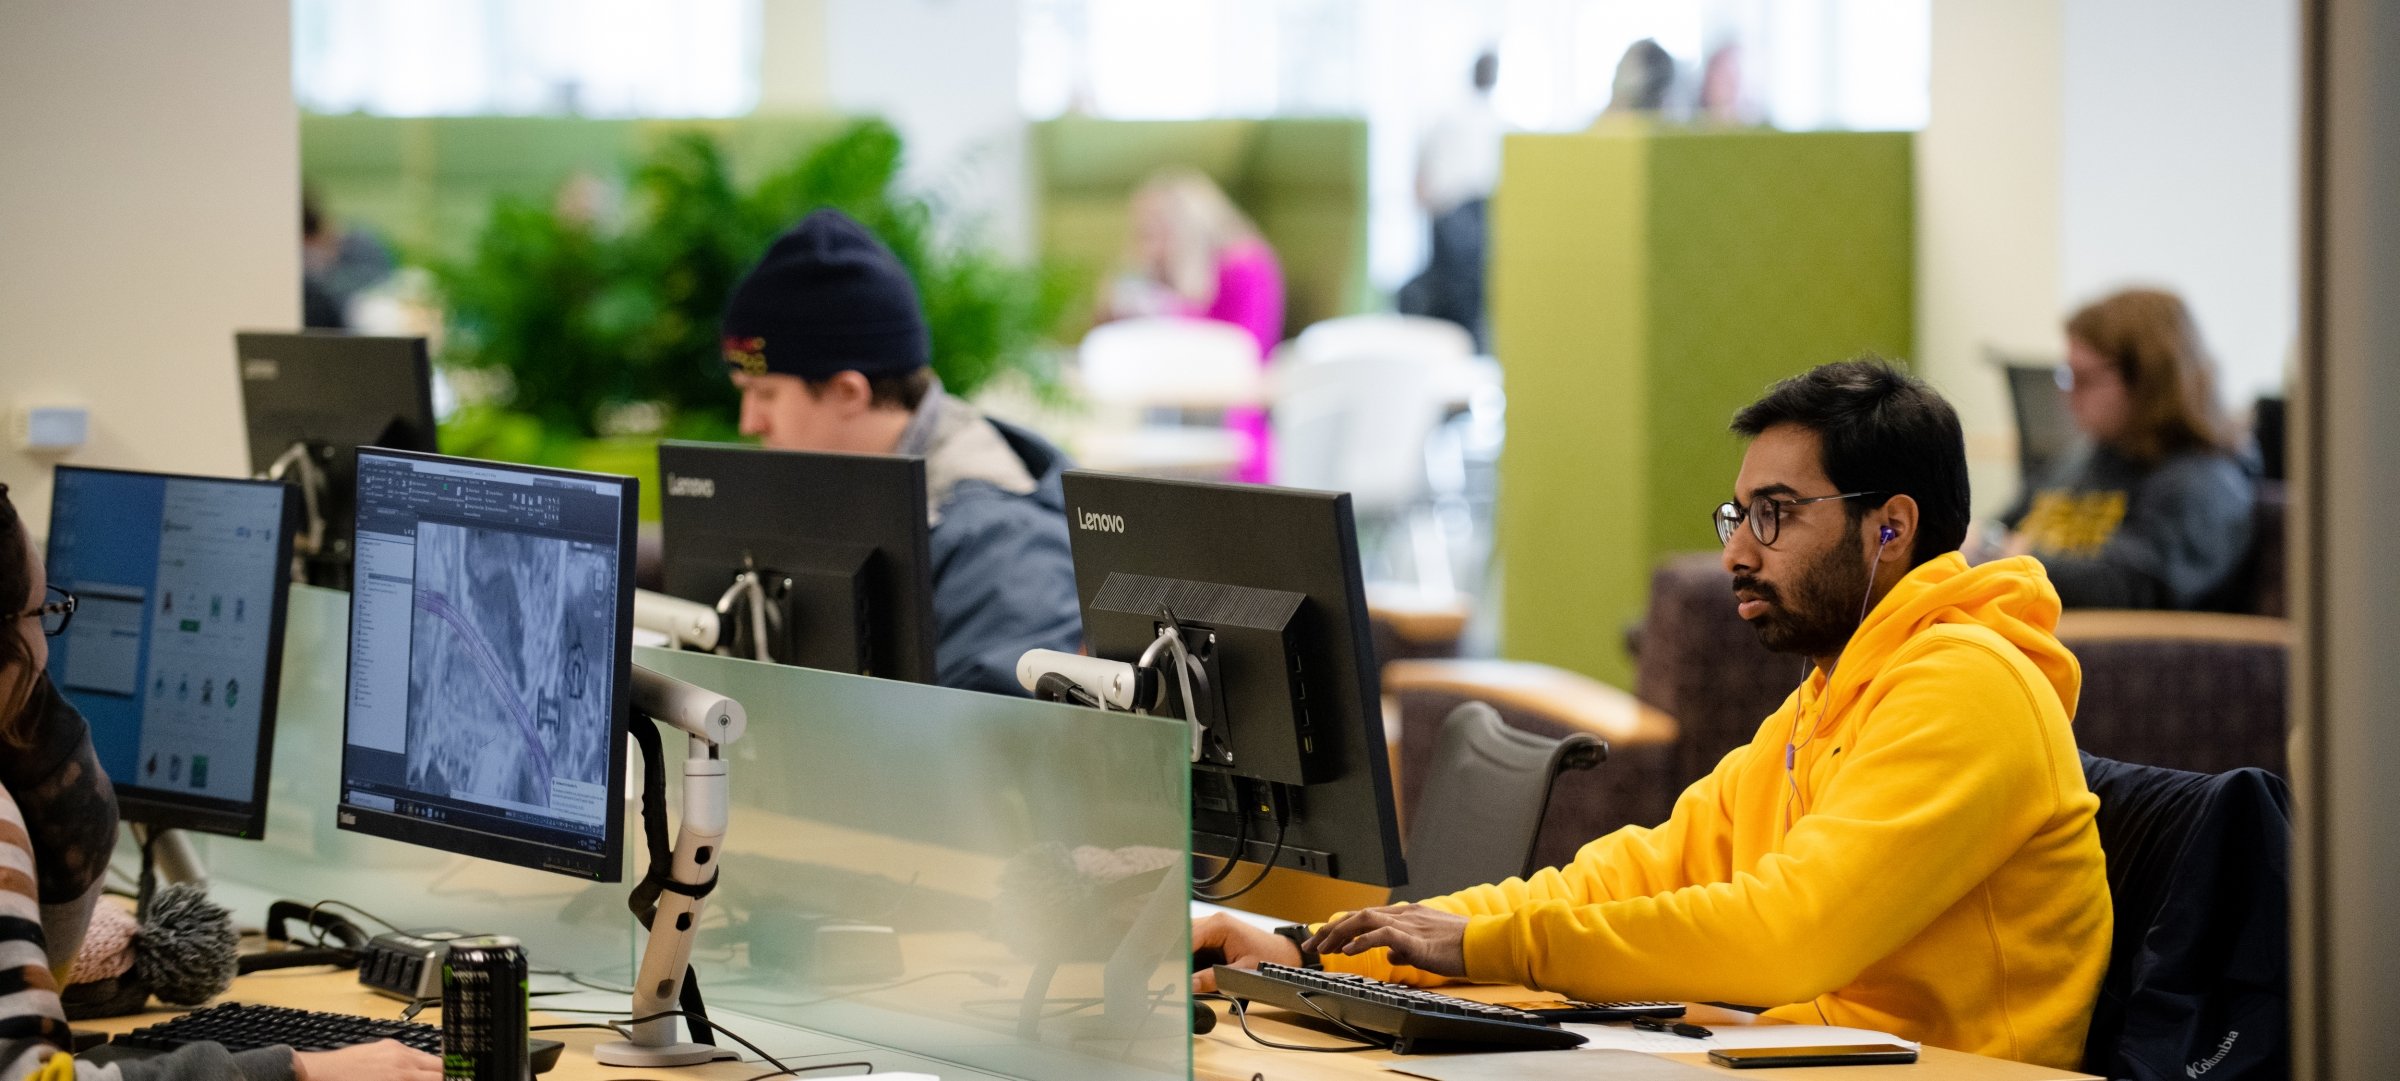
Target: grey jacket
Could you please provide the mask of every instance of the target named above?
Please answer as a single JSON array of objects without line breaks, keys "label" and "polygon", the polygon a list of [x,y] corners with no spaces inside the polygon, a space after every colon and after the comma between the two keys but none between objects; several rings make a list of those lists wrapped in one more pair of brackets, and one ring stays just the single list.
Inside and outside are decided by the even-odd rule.
[{"label": "grey jacket", "polygon": [[1071,652],[1081,648],[1082,630],[1060,478],[1069,463],[1060,451],[1032,433],[990,418],[937,388],[920,404],[896,451],[926,457],[938,684],[948,687],[1025,695],[1015,676],[1017,659],[1028,649],[1043,648]]}]

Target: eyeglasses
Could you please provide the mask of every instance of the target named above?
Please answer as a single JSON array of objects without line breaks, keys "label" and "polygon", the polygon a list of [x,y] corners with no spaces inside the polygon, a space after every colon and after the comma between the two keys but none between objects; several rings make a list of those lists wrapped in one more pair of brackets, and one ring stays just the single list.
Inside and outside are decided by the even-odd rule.
[{"label": "eyeglasses", "polygon": [[40,618],[43,634],[54,638],[64,632],[78,606],[78,599],[70,592],[55,585],[48,585],[47,589],[48,601],[43,605],[19,614],[17,618]]},{"label": "eyeglasses", "polygon": [[1732,502],[1721,503],[1714,511],[1712,520],[1721,545],[1729,544],[1736,526],[1747,519],[1754,537],[1763,545],[1772,547],[1779,535],[1781,519],[1786,509],[1824,502],[1886,495],[1876,491],[1862,491],[1791,500],[1762,496],[1755,498],[1746,509]]}]

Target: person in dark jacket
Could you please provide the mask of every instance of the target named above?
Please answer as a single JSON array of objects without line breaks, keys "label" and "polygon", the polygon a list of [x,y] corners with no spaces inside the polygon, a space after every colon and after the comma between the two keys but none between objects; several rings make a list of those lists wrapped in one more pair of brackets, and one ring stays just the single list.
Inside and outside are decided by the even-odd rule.
[{"label": "person in dark jacket", "polygon": [[777,449],[921,456],[926,464],[938,684],[950,687],[1022,695],[1015,673],[1017,659],[1030,648],[1077,651],[1082,635],[1060,476],[1070,463],[1035,434],[987,418],[972,406],[944,392],[930,367],[929,339],[915,289],[897,259],[859,223],[834,210],[819,210],[782,235],[736,287],[722,322],[725,363],[742,396],[740,430]]},{"label": "person in dark jacket", "polygon": [[2213,366],[2186,305],[2171,292],[2134,288],[2084,306],[2067,322],[2068,359],[2060,374],[2075,424],[2088,441],[2048,478],[2029,478],[2030,490],[2002,520],[2011,531],[2006,554],[2031,554],[2042,560],[2066,607],[2195,609],[2223,607],[2251,545],[2256,484],[2215,397]]}]

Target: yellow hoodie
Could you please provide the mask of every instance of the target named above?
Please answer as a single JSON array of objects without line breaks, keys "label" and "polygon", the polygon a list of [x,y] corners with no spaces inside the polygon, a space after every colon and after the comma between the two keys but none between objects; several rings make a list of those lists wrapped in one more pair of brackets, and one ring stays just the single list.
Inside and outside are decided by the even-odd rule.
[{"label": "yellow hoodie", "polygon": [[[1741,746],[1681,795],[1668,821],[1657,828],[1627,827],[1586,845],[1570,865],[1433,899],[1425,904],[1470,917],[1463,948],[1468,979],[1546,988],[1581,998],[1725,1001],[1770,1006],[1776,1019],[1876,1028],[1942,1047],[2056,1067],[2077,1066],[2112,939],[2111,911],[2097,827],[2069,724],[2080,681],[2078,663],[2053,634],[2061,605],[2038,561],[2019,557],[1971,568],[1955,552],[1914,568],[1869,614],[1838,662],[1830,685],[1816,672]],[[1327,966],[1420,984],[1440,978],[1391,965],[1381,949],[1352,957],[1326,957]],[[1791,782],[1784,764],[1796,717],[1800,728]]]}]

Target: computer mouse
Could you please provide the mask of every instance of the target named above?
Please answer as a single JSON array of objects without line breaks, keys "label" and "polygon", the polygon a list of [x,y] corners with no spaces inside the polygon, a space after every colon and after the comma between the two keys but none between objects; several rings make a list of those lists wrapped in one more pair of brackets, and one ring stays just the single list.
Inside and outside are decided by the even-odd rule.
[{"label": "computer mouse", "polygon": [[1195,1000],[1190,1003],[1192,1014],[1192,1023],[1191,1032],[1195,1035],[1207,1034],[1218,1024],[1217,1012],[1204,1002]]},{"label": "computer mouse", "polygon": [[1203,947],[1192,951],[1190,971],[1197,972],[1227,963],[1227,958],[1222,949],[1217,947]]}]

